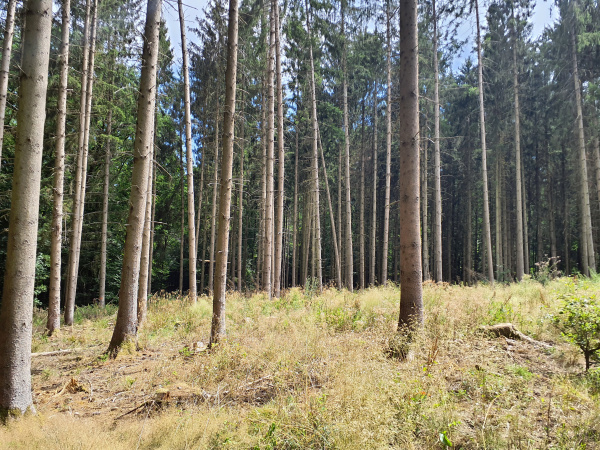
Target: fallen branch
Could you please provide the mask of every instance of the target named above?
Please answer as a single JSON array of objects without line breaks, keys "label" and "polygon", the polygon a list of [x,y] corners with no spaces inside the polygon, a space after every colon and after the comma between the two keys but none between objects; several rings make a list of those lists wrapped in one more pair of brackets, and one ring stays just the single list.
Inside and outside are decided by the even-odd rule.
[{"label": "fallen branch", "polygon": [[490,326],[481,326],[480,329],[484,331],[492,334],[498,337],[502,336],[509,339],[518,340],[522,340],[530,343],[534,345],[550,349],[551,345],[534,339],[518,330],[512,323],[503,323]]},{"label": "fallen branch", "polygon": [[64,354],[68,354],[76,351],[83,350],[80,348],[75,348],[73,349],[69,349],[54,351],[36,353],[32,353],[30,357],[47,356],[52,356]]}]

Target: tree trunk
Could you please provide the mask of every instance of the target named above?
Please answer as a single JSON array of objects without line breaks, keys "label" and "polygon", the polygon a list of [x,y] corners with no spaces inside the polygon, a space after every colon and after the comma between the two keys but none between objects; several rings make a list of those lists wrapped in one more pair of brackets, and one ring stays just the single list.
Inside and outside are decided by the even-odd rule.
[{"label": "tree trunk", "polygon": [[277,4],[277,0],[271,0],[270,27],[268,53],[267,82],[267,113],[266,140],[267,148],[266,171],[266,188],[265,219],[264,223],[265,229],[263,271],[263,287],[266,291],[269,299],[271,299],[273,294],[273,234],[274,197],[274,98],[275,44],[276,26],[275,9],[278,8]]},{"label": "tree trunk", "polygon": [[181,204],[180,227],[180,252],[179,259],[180,263],[179,268],[179,295],[183,296],[184,274],[184,257],[185,235],[185,204],[184,181],[183,149],[181,146],[179,150],[180,168],[180,198]]},{"label": "tree trunk", "polygon": [[441,173],[440,150],[440,113],[439,90],[438,44],[437,20],[435,0],[432,1],[433,42],[434,87],[434,200],[434,204],[435,208],[433,234],[434,246],[434,277],[436,282],[443,282],[442,267],[442,211],[441,188]]},{"label": "tree trunk", "polygon": [[417,0],[400,0],[400,80],[399,84],[400,154],[400,213],[402,218],[400,235],[401,255],[401,293],[398,330],[422,326],[423,319],[422,270],[421,255],[419,187],[419,130],[418,45]]},{"label": "tree trunk", "polygon": [[523,253],[524,257],[524,270],[527,275],[529,273],[530,263],[529,256],[530,254],[529,249],[528,228],[527,205],[527,198],[526,193],[524,171],[521,171],[522,191],[523,219],[523,227],[524,249]]},{"label": "tree trunk", "polygon": [[87,119],[86,115],[87,109],[89,61],[91,53],[90,23],[91,19],[91,0],[86,1],[86,15],[83,35],[83,54],[81,74],[81,95],[79,125],[77,165],[77,171],[75,175],[75,185],[73,195],[72,230],[67,273],[67,283],[65,297],[65,325],[72,325],[74,313],[79,261],[79,255],[81,239],[79,222],[83,219],[83,213],[82,209],[84,202],[83,193],[86,180],[87,167],[83,163],[87,161],[87,148],[85,144],[85,139]]},{"label": "tree trunk", "polygon": [[573,79],[574,85],[576,106],[579,155],[580,195],[581,203],[581,232],[583,239],[582,250],[583,274],[587,276],[596,271],[595,255],[593,242],[591,218],[588,181],[587,170],[587,159],[585,146],[585,142],[582,107],[581,88],[578,70],[576,39],[575,34],[575,29],[573,28],[571,35],[572,62],[573,68]]},{"label": "tree trunk", "polygon": [[[473,243],[472,230],[472,184],[472,152],[470,144],[467,144],[467,204],[466,219],[467,223],[466,238],[466,247],[465,264],[466,268],[465,273],[465,280],[467,284],[472,284],[473,264],[473,252],[472,247]],[[470,125],[470,120],[467,118],[467,131]]]},{"label": "tree trunk", "polygon": [[502,234],[502,200],[503,196],[502,191],[501,160],[500,148],[498,149],[496,159],[496,189],[495,204],[496,238],[496,244],[495,248],[496,252],[496,279],[499,281],[503,281],[503,274],[504,268],[502,264],[503,260],[502,255],[502,241],[503,243]]},{"label": "tree trunk", "polygon": [[428,213],[428,144],[429,140],[427,135],[428,121],[428,116],[426,111],[425,113],[425,125],[423,131],[422,145],[423,149],[423,160],[421,166],[421,189],[422,229],[422,248],[423,270],[423,278],[425,282],[431,279],[429,261],[429,236]]},{"label": "tree trunk", "polygon": [[[157,187],[156,178],[156,167],[157,153],[159,148],[155,144],[154,151],[153,163],[151,167],[152,173],[152,181],[151,206],[152,210],[151,215],[151,222],[149,250],[148,281],[148,293],[152,294],[152,274],[153,258],[154,248],[155,226],[156,204],[156,191]],[[155,128],[154,139],[156,142],[156,128],[157,128],[155,123]]]},{"label": "tree trunk", "polygon": [[[2,61],[0,67],[0,168],[3,144],[5,116],[7,97],[12,46],[14,31],[16,0],[9,0],[6,6],[6,15],[2,54]],[[64,58],[66,47],[66,57],[68,58],[68,41],[65,48],[64,42],[61,46],[61,57]],[[67,24],[67,29],[70,19],[70,10],[67,14],[67,22],[65,22],[65,15],[63,12],[63,29],[65,28],[65,24]],[[63,9],[65,4],[69,6],[68,2],[63,1]],[[63,31],[62,35],[63,39],[66,33]],[[63,141],[63,153],[64,151],[64,139]],[[68,40],[68,29],[66,35]],[[61,77],[62,75],[62,65],[61,67]],[[59,93],[59,103],[61,98]]]},{"label": "tree trunk", "polygon": [[[353,291],[354,281],[353,241],[352,240],[352,214],[351,196],[350,173],[350,149],[349,124],[347,84],[348,73],[347,72],[347,46],[346,42],[344,17],[345,5],[345,0],[342,3],[342,21],[343,49],[343,104],[344,126],[344,147],[345,151],[344,158],[345,182],[345,204],[346,208],[345,213],[345,266],[345,270],[346,288],[351,292]],[[342,223],[340,219],[340,229]]]},{"label": "tree trunk", "polygon": [[311,161],[312,165],[313,196],[314,206],[314,258],[316,266],[316,274],[319,291],[322,290],[322,267],[321,244],[320,210],[319,193],[318,156],[318,144],[317,146],[318,134],[317,103],[316,98],[316,87],[312,39],[310,24],[310,12],[308,0],[306,0],[306,5],[307,15],[306,19],[308,34],[308,38],[311,43],[309,47],[310,68],[311,110],[311,119],[313,131],[312,140],[312,157]]},{"label": "tree trunk", "polygon": [[152,145],[152,149],[150,153],[150,169],[148,172],[148,183],[146,197],[146,202],[141,254],[140,265],[140,271],[138,284],[137,307],[137,313],[138,329],[142,326],[146,319],[147,315],[148,285],[148,278],[150,262],[149,263],[150,254],[152,199],[153,172],[152,167],[154,160],[154,137],[156,133],[156,126],[153,133]]},{"label": "tree trunk", "polygon": [[216,221],[217,217],[217,195],[219,188],[219,178],[218,174],[219,166],[219,122],[220,106],[219,97],[220,93],[218,76],[217,78],[216,101],[215,132],[215,149],[213,189],[212,203],[211,230],[209,252],[209,263],[208,286],[208,292],[212,295],[214,287],[214,275],[215,251],[216,229],[217,225]]},{"label": "tree trunk", "polygon": [[515,182],[516,188],[516,214],[517,218],[516,225],[516,277],[518,281],[521,281],[524,274],[524,257],[523,228],[523,208],[521,188],[521,159],[520,136],[520,118],[519,95],[518,70],[517,67],[516,34],[513,24],[513,47],[512,51],[513,61],[513,77],[514,99],[515,130],[515,158],[516,178]]},{"label": "tree trunk", "polygon": [[224,337],[226,329],[225,317],[226,285],[231,198],[234,142],[234,127],[237,69],[238,33],[238,5],[237,0],[229,0],[229,17],[227,51],[226,88],[226,95],[224,109],[223,138],[223,152],[221,168],[220,209],[217,248],[217,256],[213,303],[213,310],[210,345],[218,343],[220,339]]},{"label": "tree trunk", "polygon": [[391,92],[391,21],[390,0],[386,0],[386,29],[387,51],[387,87],[386,110],[386,122],[387,126],[386,133],[386,168],[385,191],[384,210],[383,233],[382,262],[382,266],[381,270],[382,276],[381,282],[387,286],[388,270],[388,257],[389,235],[390,202],[391,182],[391,157],[392,135],[392,125],[391,116],[392,108],[391,101],[392,101]]},{"label": "tree trunk", "polygon": [[[245,122],[244,113],[241,116],[242,123],[240,127],[240,172],[239,182],[238,205],[238,245],[237,286],[239,292],[242,291],[244,273],[242,261],[243,261],[243,206],[244,184],[244,171],[245,149]],[[242,104],[244,104],[243,99],[242,95]]]},{"label": "tree trunk", "polygon": [[282,266],[283,244],[284,201],[285,197],[284,182],[284,123],[283,100],[280,37],[280,30],[279,7],[276,0],[274,0],[275,37],[276,78],[278,130],[277,131],[278,153],[278,188],[277,203],[275,213],[275,231],[274,236],[275,240],[274,277],[273,285],[275,297],[279,298],[281,293],[281,278]]},{"label": "tree trunk", "polygon": [[[298,114],[296,111],[295,124],[295,154],[294,177],[294,201],[293,224],[292,254],[292,287],[297,286],[297,244],[298,222],[298,174],[299,140],[299,125]],[[296,79],[296,95],[299,99],[298,81]]]},{"label": "tree trunk", "polygon": [[184,98],[186,142],[187,182],[188,190],[187,194],[188,206],[188,253],[189,289],[188,293],[189,299],[193,304],[197,301],[196,258],[197,250],[195,232],[194,183],[193,178],[192,128],[191,119],[190,92],[188,61],[188,55],[184,14],[182,0],[178,0],[178,6],[181,36],[184,83]]},{"label": "tree trunk", "polygon": [[24,7],[27,20],[25,25],[21,60],[13,179],[2,303],[0,307],[0,422],[11,416],[19,416],[28,411],[34,411],[31,388],[31,348],[33,307],[40,191],[43,145],[52,15],[52,2],[48,0],[29,0]]},{"label": "tree trunk", "polygon": [[359,227],[360,231],[359,246],[360,257],[359,268],[360,273],[359,276],[359,287],[361,290],[365,288],[365,262],[366,258],[365,239],[365,183],[366,161],[366,152],[364,140],[365,134],[365,99],[363,99],[362,108],[361,142],[361,168],[360,191],[360,206]]},{"label": "tree trunk", "polygon": [[370,260],[369,284],[374,287],[376,280],[375,270],[376,266],[376,258],[377,214],[377,187],[378,181],[377,177],[378,161],[378,110],[377,87],[376,83],[375,83],[373,95],[373,133],[372,166],[372,175],[373,179],[372,192],[372,221],[371,219]]},{"label": "tree trunk", "polygon": [[479,17],[479,9],[478,0],[475,0],[477,31],[478,72],[479,108],[482,157],[483,204],[483,231],[487,263],[488,278],[490,283],[494,284],[494,270],[492,252],[489,205],[488,183],[487,168],[487,153],[486,142],[485,119],[483,92],[483,64],[481,44]]},{"label": "tree trunk", "polygon": [[[62,232],[65,162],[65,148],[69,57],[70,11],[70,0],[62,0],[62,17],[61,44],[59,58],[60,69],[57,108],[57,126],[55,148],[55,165],[53,189],[53,207],[50,261],[50,277],[48,317],[46,328],[50,336],[60,328],[60,314],[62,243]],[[8,28],[10,24],[9,17],[14,25],[14,12],[16,1],[11,0],[8,6],[7,17],[7,28],[5,33],[2,68],[0,75],[0,126],[3,130],[4,118],[4,109],[6,101],[6,90],[3,84],[5,75],[8,81],[8,63],[4,73],[5,58],[9,58],[10,51],[13,32]],[[3,131],[0,130],[0,153],[2,148]],[[101,298],[102,303],[104,299],[103,292]]]},{"label": "tree trunk", "polygon": [[142,237],[144,225],[149,172],[151,165],[155,111],[159,38],[161,19],[162,0],[148,0],[142,59],[139,95],[138,101],[136,134],[134,144],[134,160],[129,215],[127,225],[127,233],[124,247],[123,264],[119,297],[119,307],[115,327],[108,351],[112,357],[116,356],[121,345],[128,339],[136,338],[137,330],[137,292],[139,275]]},{"label": "tree trunk", "polygon": [[112,125],[112,109],[109,109],[107,121],[107,137],[105,153],[104,170],[103,195],[102,221],[101,238],[99,289],[99,306],[104,309],[105,303],[106,273],[107,249],[108,219],[109,190],[110,180],[111,145]]}]

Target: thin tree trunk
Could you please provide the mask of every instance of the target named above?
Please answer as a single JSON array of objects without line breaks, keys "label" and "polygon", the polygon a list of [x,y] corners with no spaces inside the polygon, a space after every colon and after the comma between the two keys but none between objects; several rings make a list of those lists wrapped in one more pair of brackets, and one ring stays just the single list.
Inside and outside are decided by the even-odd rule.
[{"label": "thin tree trunk", "polygon": [[73,197],[72,228],[67,275],[67,281],[65,297],[65,306],[64,317],[65,325],[72,325],[74,313],[79,261],[79,251],[81,240],[79,222],[83,216],[81,209],[84,203],[81,197],[85,183],[87,171],[85,165],[87,149],[85,145],[87,98],[89,62],[91,51],[90,25],[91,19],[91,0],[86,1],[86,15],[83,36],[83,50],[81,76],[81,94],[78,141],[77,167]]},{"label": "thin tree trunk", "polygon": [[482,170],[483,192],[483,213],[484,243],[486,251],[488,278],[490,283],[494,284],[494,270],[492,252],[492,248],[490,222],[488,184],[487,167],[487,154],[486,141],[485,120],[483,90],[483,65],[481,44],[478,0],[475,0],[477,31],[478,72],[479,107],[482,156]]},{"label": "thin tree trunk", "polygon": [[231,199],[234,143],[236,86],[237,70],[238,30],[238,5],[237,0],[229,0],[229,16],[227,50],[226,89],[226,95],[224,109],[222,170],[221,177],[219,227],[217,246],[217,257],[213,303],[213,311],[210,344],[212,346],[225,336],[226,326],[225,320],[226,284]]},{"label": "thin tree trunk", "polygon": [[[293,224],[292,254],[292,287],[297,286],[297,243],[298,221],[298,175],[299,131],[298,113],[296,113],[295,128],[295,154],[294,177],[294,201]],[[299,96],[298,81],[296,81],[296,87],[297,99]]]},{"label": "thin tree trunk", "polygon": [[591,218],[589,194],[587,170],[587,158],[585,146],[585,142],[582,107],[581,90],[578,68],[575,31],[574,26],[571,35],[572,62],[573,68],[573,80],[574,84],[577,119],[579,155],[580,195],[581,203],[581,233],[583,238],[582,253],[583,270],[584,275],[588,276],[596,270],[595,255],[593,242]]},{"label": "thin tree trunk", "polygon": [[245,148],[245,119],[243,113],[241,117],[242,122],[240,128],[240,174],[239,178],[238,209],[238,262],[237,266],[238,274],[237,286],[240,293],[242,291],[244,271],[242,262],[243,258],[243,206],[244,184],[244,170]]},{"label": "thin tree trunk", "polygon": [[[219,190],[219,176],[218,172],[219,168],[219,126],[220,104],[219,99],[220,91],[219,86],[217,86],[216,93],[217,97],[216,102],[215,131],[215,149],[213,189],[212,203],[211,230],[209,252],[209,263],[208,286],[208,292],[212,295],[214,287],[214,275],[215,251],[216,229],[217,225],[216,221],[217,217],[217,194]],[[217,79],[217,84],[219,84],[219,79]]]},{"label": "thin tree trunk", "polygon": [[387,126],[386,133],[386,168],[385,191],[384,210],[383,233],[382,264],[381,272],[382,276],[381,282],[387,286],[388,270],[388,257],[389,235],[390,202],[391,182],[391,151],[392,141],[391,100],[391,29],[391,21],[390,0],[386,0],[386,29],[387,51],[387,88],[386,111],[386,122]]},{"label": "thin tree trunk", "polygon": [[432,3],[433,18],[432,16],[433,28],[433,54],[434,76],[434,200],[434,204],[435,208],[433,233],[434,241],[434,275],[435,281],[439,282],[443,281],[442,268],[442,211],[441,188],[440,137],[440,113],[439,90],[438,44],[437,20],[435,0]]},{"label": "thin tree trunk", "polygon": [[[60,69],[57,108],[57,125],[55,149],[55,165],[53,189],[53,215],[52,220],[50,276],[48,318],[46,327],[49,335],[51,335],[60,328],[61,263],[62,259],[62,232],[65,162],[65,148],[69,57],[70,11],[70,0],[62,0],[62,17],[61,44],[59,58]],[[10,20],[14,23],[14,12],[16,1],[11,0],[8,6],[7,15],[7,28],[5,32],[2,67],[0,75],[0,126],[3,130],[4,118],[4,111],[6,100],[6,90],[3,85],[5,76],[8,81],[8,65],[5,61],[9,57],[13,32],[8,29]],[[2,148],[3,131],[0,131],[0,153]],[[104,296],[102,292],[100,301],[104,303]]]},{"label": "thin tree trunk", "polygon": [[0,421],[12,416],[19,416],[28,411],[35,411],[31,389],[31,354],[32,324],[39,207],[43,144],[52,14],[52,2],[48,0],[30,0],[25,4],[26,23],[23,32],[23,48],[20,66],[20,78],[13,178],[6,259],[2,302],[0,306]]},{"label": "thin tree trunk", "polygon": [[317,146],[318,134],[317,103],[316,98],[316,87],[314,63],[310,22],[310,12],[308,0],[305,0],[306,5],[307,15],[306,20],[308,33],[308,37],[311,42],[309,47],[310,69],[310,78],[311,100],[312,109],[311,119],[313,131],[312,140],[312,166],[313,188],[314,214],[314,234],[315,240],[314,245],[315,249],[314,256],[316,267],[316,274],[319,291],[322,290],[322,267],[321,244],[320,210],[319,193],[318,156],[318,144]]},{"label": "thin tree trunk", "polygon": [[115,327],[108,351],[111,356],[116,356],[121,345],[128,339],[136,338],[137,330],[137,293],[140,268],[141,245],[145,215],[148,180],[152,155],[155,109],[159,38],[161,19],[162,0],[148,0],[147,15],[144,36],[144,43],[137,114],[136,136],[134,143],[134,160],[130,201],[130,209],[127,228],[127,234],[124,247],[123,265],[119,295],[119,307]]},{"label": "thin tree trunk", "polygon": [[503,273],[504,269],[502,265],[503,260],[502,255],[502,201],[503,196],[502,192],[501,163],[500,164],[501,156],[499,149],[496,158],[496,188],[495,205],[496,215],[495,219],[496,225],[496,244],[495,248],[496,252],[496,279],[499,281],[503,281]]},{"label": "thin tree trunk", "polygon": [[514,99],[515,133],[515,157],[516,179],[515,183],[516,187],[516,214],[517,218],[516,225],[516,277],[518,281],[521,281],[524,274],[524,270],[523,215],[523,208],[521,188],[521,159],[520,136],[520,119],[519,92],[516,45],[516,33],[513,26],[513,47],[512,51],[513,61],[513,77]]},{"label": "thin tree trunk", "polygon": [[179,262],[180,260],[179,273],[179,295],[183,295],[184,271],[184,257],[185,235],[185,205],[184,182],[183,148],[180,147],[179,157],[180,161],[180,198],[181,204],[180,227],[180,255]]},{"label": "thin tree trunk", "polygon": [[178,6],[181,36],[184,83],[184,98],[186,142],[187,182],[188,190],[187,194],[188,206],[188,253],[189,289],[188,293],[189,299],[194,304],[197,300],[196,259],[197,250],[195,232],[195,219],[193,169],[192,134],[189,75],[188,62],[188,55],[184,14],[182,0],[178,0]]},{"label": "thin tree trunk", "polygon": [[[472,284],[473,264],[473,250],[472,213],[472,157],[471,152],[472,154],[470,143],[467,146],[467,204],[466,219],[467,223],[466,238],[466,247],[465,264],[466,268],[465,275],[465,280],[467,284]],[[470,120],[467,118],[467,131],[470,125]]]},{"label": "thin tree trunk", "polygon": [[[3,144],[6,106],[11,56],[12,52],[12,46],[14,31],[16,0],[9,0],[6,6],[6,15],[2,54],[2,61],[0,67],[0,168],[1,166],[1,160]],[[65,23],[65,15],[63,12],[63,30],[67,24],[67,42],[68,40],[68,29],[70,18],[70,12],[66,14],[67,20]],[[65,48],[64,42],[61,46],[61,57],[68,57],[68,41]],[[69,6],[68,2],[63,2],[63,9],[65,4]],[[62,37],[64,38],[66,32],[62,31]],[[61,77],[62,75],[62,67],[61,69]],[[64,151],[64,143],[63,145],[63,153]],[[61,97],[59,95],[59,102]]]},{"label": "thin tree trunk", "polygon": [[[198,260],[198,250],[199,244],[201,219],[202,213],[203,199],[204,177],[204,171],[206,156],[204,153],[201,156],[201,161],[200,178],[198,200],[198,204],[196,218],[195,236],[196,248],[196,256]],[[200,257],[203,260],[204,256]],[[202,260],[201,264],[205,263],[203,261]]]},{"label": "thin tree trunk", "polygon": [[[342,3],[342,21],[343,49],[343,95],[344,135],[344,147],[345,151],[344,158],[345,182],[345,192],[346,196],[345,201],[346,208],[345,215],[346,213],[345,223],[346,227],[345,232],[345,270],[346,288],[351,292],[353,291],[354,281],[353,240],[352,242],[352,214],[350,176],[350,148],[349,125],[347,82],[348,75],[347,70],[347,45],[344,27],[345,27],[344,15],[345,7],[345,0]],[[341,219],[340,221],[340,229],[341,227]],[[364,270],[362,275],[364,278]]]},{"label": "thin tree trunk", "polygon": [[421,194],[422,224],[422,248],[423,270],[423,278],[426,282],[431,279],[429,260],[429,235],[428,212],[428,146],[429,140],[427,135],[428,123],[428,115],[426,109],[425,114],[425,124],[422,137],[423,159],[421,166],[421,175],[422,190]]},{"label": "thin tree trunk", "polygon": [[153,140],[152,149],[150,153],[151,160],[150,162],[151,166],[148,172],[148,183],[146,197],[146,203],[144,225],[142,240],[142,247],[140,263],[140,272],[138,284],[137,307],[138,330],[146,320],[147,314],[148,286],[148,278],[150,262],[149,263],[150,253],[151,229],[152,195],[153,175],[152,167],[154,160],[154,137],[156,133],[156,126],[153,135]]},{"label": "thin tree trunk", "polygon": [[[151,207],[152,209],[151,213],[150,234],[149,253],[148,276],[147,290],[150,295],[152,294],[152,275],[153,257],[154,249],[155,227],[156,201],[156,191],[157,187],[156,178],[156,163],[158,147],[156,144],[153,151],[154,155],[151,169],[152,171],[152,180]],[[156,123],[155,125],[154,141],[156,141]]]},{"label": "thin tree trunk", "polygon": [[361,290],[365,288],[365,261],[366,257],[365,252],[366,252],[365,245],[365,188],[366,154],[364,141],[365,133],[365,100],[363,99],[362,107],[361,144],[361,168],[360,191],[360,211],[359,222],[360,234],[359,247],[360,257],[359,268],[360,272],[359,277],[359,286]]},{"label": "thin tree trunk", "polygon": [[105,305],[106,272],[107,252],[108,216],[109,191],[110,179],[111,145],[112,127],[112,110],[109,109],[107,121],[107,136],[105,153],[104,170],[103,195],[102,221],[101,238],[99,289],[99,305],[102,309]]},{"label": "thin tree trunk", "polygon": [[400,212],[402,218],[400,235],[401,243],[401,293],[398,330],[420,327],[423,322],[423,310],[421,245],[419,211],[419,132],[418,45],[417,0],[400,0],[400,53],[399,116],[401,127],[399,136],[400,142]]},{"label": "thin tree trunk", "polygon": [[333,245],[334,251],[335,264],[336,276],[336,282],[339,290],[342,286],[341,267],[338,243],[336,229],[335,221],[329,187],[325,161],[323,148],[319,132],[318,142],[323,170],[323,172],[329,211],[331,221]]},{"label": "thin tree trunk", "polygon": [[527,206],[524,171],[522,169],[521,173],[522,191],[523,218],[523,227],[524,249],[523,253],[524,257],[524,269],[525,273],[529,273],[530,263],[529,256],[530,254],[529,250],[528,227]]},{"label": "thin tree trunk", "polygon": [[372,212],[371,227],[370,252],[371,252],[370,259],[369,284],[374,287],[376,280],[375,270],[376,266],[376,254],[377,208],[377,187],[378,181],[377,177],[378,161],[378,110],[377,87],[375,82],[373,97],[373,133],[372,174],[373,179],[372,192]]}]

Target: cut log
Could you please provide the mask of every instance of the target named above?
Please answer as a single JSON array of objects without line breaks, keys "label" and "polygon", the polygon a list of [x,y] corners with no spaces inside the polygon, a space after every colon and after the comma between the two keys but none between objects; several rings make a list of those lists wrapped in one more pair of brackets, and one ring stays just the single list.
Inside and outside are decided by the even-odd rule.
[{"label": "cut log", "polygon": [[541,347],[547,348],[551,347],[551,345],[534,339],[521,332],[511,323],[501,323],[496,325],[486,326],[481,326],[480,328],[481,330],[494,335],[497,337],[502,336],[509,339],[518,340],[522,340]]}]

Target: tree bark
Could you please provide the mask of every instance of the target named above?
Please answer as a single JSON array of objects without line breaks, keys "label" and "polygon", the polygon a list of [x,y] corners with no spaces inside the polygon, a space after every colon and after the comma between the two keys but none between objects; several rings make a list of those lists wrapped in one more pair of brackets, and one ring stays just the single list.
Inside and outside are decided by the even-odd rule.
[{"label": "tree bark", "polygon": [[382,266],[381,270],[382,276],[381,283],[387,286],[388,270],[389,225],[390,211],[391,175],[391,158],[392,136],[392,123],[391,119],[392,107],[391,103],[392,99],[391,94],[391,27],[391,21],[390,0],[386,0],[386,29],[387,51],[387,87],[386,110],[386,170],[383,231],[382,258]]},{"label": "tree bark", "polygon": [[312,140],[312,156],[311,160],[312,166],[313,195],[314,207],[314,256],[318,289],[322,291],[322,267],[321,244],[320,210],[319,193],[318,156],[318,147],[317,143],[318,137],[318,128],[316,90],[315,72],[310,21],[310,12],[308,0],[305,1],[307,14],[306,20],[308,33],[308,38],[310,42],[309,51],[310,67],[311,111],[311,119],[313,131]]},{"label": "tree bark", "polygon": [[401,125],[399,137],[400,141],[400,213],[402,218],[400,235],[401,255],[401,292],[399,322],[398,329],[420,327],[423,321],[422,269],[421,256],[419,185],[419,132],[418,45],[417,0],[400,0],[400,52],[399,117]]},{"label": "tree bark", "polygon": [[[298,222],[298,172],[299,140],[299,127],[298,112],[296,112],[295,121],[295,154],[294,177],[294,197],[293,228],[292,251],[292,287],[297,286],[297,244]],[[298,81],[296,79],[296,97],[298,100],[299,96]]]},{"label": "tree bark", "polygon": [[376,280],[376,276],[375,272],[376,264],[376,247],[377,225],[377,187],[378,181],[377,177],[378,161],[378,109],[377,86],[375,82],[373,97],[373,133],[372,166],[372,178],[373,183],[372,188],[372,212],[371,227],[370,252],[371,252],[370,259],[369,284],[374,287]]},{"label": "tree bark", "polygon": [[109,354],[115,358],[121,345],[128,339],[136,338],[137,330],[137,294],[140,264],[142,236],[144,225],[149,172],[151,164],[155,110],[159,38],[161,19],[162,0],[148,0],[139,94],[137,110],[137,122],[134,149],[134,160],[127,232],[124,248],[123,264],[119,297],[119,307],[115,327],[108,350]]},{"label": "tree bark", "polygon": [[502,234],[502,189],[501,162],[500,148],[498,149],[496,159],[496,176],[495,174],[496,182],[495,210],[496,234],[496,244],[495,248],[496,252],[496,278],[498,281],[502,281],[503,277],[502,273],[504,269],[502,263],[503,260],[502,255],[502,241],[503,243]]},{"label": "tree bark", "polygon": [[83,185],[85,184],[86,170],[84,166],[85,157],[84,154],[88,151],[85,147],[85,137],[87,102],[88,72],[89,68],[90,48],[90,40],[91,0],[87,0],[86,5],[86,12],[85,23],[83,33],[81,81],[81,94],[79,124],[77,163],[73,196],[72,229],[67,272],[67,282],[65,296],[65,304],[64,319],[65,325],[72,325],[74,312],[79,260],[79,249],[81,241],[81,237],[79,234],[79,220],[83,215],[81,212],[82,202],[81,198]]},{"label": "tree bark", "polygon": [[422,190],[421,194],[422,224],[422,248],[423,270],[423,278],[425,282],[431,279],[429,260],[429,234],[428,211],[428,146],[429,140],[427,135],[428,123],[428,115],[426,110],[425,115],[425,124],[422,135],[423,160],[421,166],[421,178]]},{"label": "tree bark", "polygon": [[[217,225],[216,221],[217,217],[217,194],[219,191],[219,178],[218,174],[219,166],[219,124],[220,104],[219,100],[220,90],[218,85],[215,93],[217,97],[216,104],[215,129],[215,148],[214,171],[212,205],[210,245],[209,248],[209,263],[208,286],[208,292],[212,295],[214,287],[214,275],[215,251],[216,229]],[[217,79],[217,84],[219,84],[219,79]]]},{"label": "tree bark", "polygon": [[[242,123],[240,127],[240,176],[239,180],[238,209],[238,261],[237,268],[238,272],[237,279],[238,291],[241,292],[243,284],[243,277],[245,273],[243,269],[243,206],[244,184],[244,171],[245,149],[245,122],[244,113],[241,116]],[[242,105],[244,102],[242,97]]]},{"label": "tree bark", "polygon": [[197,300],[196,259],[197,248],[196,244],[195,227],[194,189],[193,170],[192,133],[190,97],[190,90],[188,60],[188,54],[184,14],[182,0],[178,0],[178,7],[180,26],[182,51],[184,83],[184,98],[186,142],[187,181],[188,193],[187,191],[188,209],[188,254],[189,289],[188,294],[189,300],[194,304]]},{"label": "tree bark", "polygon": [[[9,0],[6,6],[6,15],[2,54],[2,61],[0,67],[0,168],[4,135],[4,128],[6,107],[8,86],[9,79],[10,63],[12,51],[12,45],[14,33],[15,13],[17,0]],[[65,48],[63,43],[61,49],[61,55],[64,55]],[[65,22],[68,29],[68,21],[64,22],[65,16],[63,12],[63,29]],[[68,42],[66,48],[68,59]],[[67,32],[67,42],[68,40],[68,30]],[[70,11],[67,16],[70,17]],[[63,31],[62,37],[65,36]]]},{"label": "tree bark", "polygon": [[475,0],[477,32],[478,71],[479,108],[482,157],[482,170],[483,192],[483,228],[485,251],[487,259],[487,264],[488,278],[490,283],[494,284],[494,271],[492,251],[489,205],[487,166],[487,151],[486,142],[485,119],[483,91],[483,64],[481,44],[479,16],[479,9],[478,0]]},{"label": "tree bark", "polygon": [[434,86],[434,200],[434,204],[435,208],[433,233],[434,241],[434,277],[436,282],[443,282],[442,267],[442,211],[441,188],[440,134],[440,113],[439,90],[438,44],[437,17],[435,0],[432,1],[433,43]]},{"label": "tree bark", "polygon": [[28,411],[34,411],[31,388],[31,349],[33,306],[39,209],[39,204],[47,88],[52,16],[52,2],[48,0],[29,0],[25,6],[26,23],[24,28],[20,74],[14,165],[6,260],[2,301],[0,308],[0,421],[12,416],[18,416]]},{"label": "tree bark", "polygon": [[516,178],[515,182],[516,188],[516,214],[517,218],[516,225],[516,277],[518,281],[522,280],[524,273],[524,263],[523,222],[523,208],[521,188],[521,159],[520,136],[520,117],[519,94],[518,71],[517,65],[516,34],[513,23],[512,35],[513,35],[512,57],[513,55],[513,78],[514,100],[515,132],[515,160]]},{"label": "tree bark", "polygon": [[[62,17],[61,44],[59,58],[60,69],[57,108],[57,124],[55,148],[55,164],[53,190],[53,210],[51,234],[49,303],[48,310],[47,331],[50,336],[60,328],[61,265],[62,261],[62,230],[65,168],[65,148],[69,54],[70,17],[70,0],[62,0]],[[10,52],[3,51],[3,65],[0,77],[0,127],[3,127],[4,121],[3,109],[6,101],[6,90],[2,84],[4,80],[4,70],[5,59]],[[9,21],[7,16],[7,29],[5,33],[4,44],[5,51],[8,41],[12,39],[13,31],[8,29]],[[16,1],[11,0],[7,13],[13,15],[12,20],[14,24],[14,8]],[[0,131],[0,153],[2,146],[2,131]],[[8,65],[5,77],[8,81]],[[100,300],[104,300],[103,293]],[[11,42],[8,49],[12,46]]]},{"label": "tree bark", "polygon": [[[343,104],[344,126],[344,150],[345,192],[345,204],[346,208],[345,213],[345,270],[346,288],[351,292],[353,291],[354,281],[353,240],[352,239],[352,213],[351,196],[350,173],[350,148],[349,125],[347,82],[348,75],[347,70],[347,44],[346,42],[344,14],[346,0],[342,0],[342,21],[343,49]],[[342,223],[340,219],[340,228]]]},{"label": "tree bark", "polygon": [[223,131],[223,153],[222,157],[218,238],[217,243],[217,256],[213,303],[213,311],[210,342],[211,346],[219,342],[224,337],[226,329],[225,316],[226,294],[226,280],[228,253],[233,162],[235,105],[236,95],[237,61],[238,41],[238,0],[229,0],[229,15],[227,53],[226,84]]},{"label": "tree bark", "polygon": [[105,152],[104,170],[103,191],[102,223],[101,236],[99,287],[99,306],[104,309],[105,306],[106,273],[107,251],[108,217],[109,190],[110,178],[111,145],[112,123],[112,109],[109,109],[107,121],[107,136]]},{"label": "tree bark", "polygon": [[364,140],[365,134],[365,99],[363,99],[362,108],[361,142],[361,164],[360,187],[360,200],[359,231],[360,229],[359,246],[360,259],[359,266],[359,287],[361,290],[365,288],[365,261],[366,257],[365,240],[365,183],[366,161],[366,152]]}]

